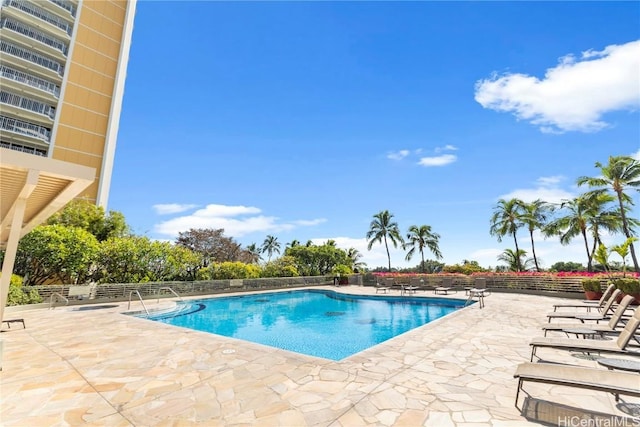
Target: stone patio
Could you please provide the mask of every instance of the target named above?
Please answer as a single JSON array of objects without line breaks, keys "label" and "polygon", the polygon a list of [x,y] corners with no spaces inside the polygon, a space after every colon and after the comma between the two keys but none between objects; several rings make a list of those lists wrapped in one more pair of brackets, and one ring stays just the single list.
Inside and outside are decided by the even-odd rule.
[{"label": "stone patio", "polygon": [[[517,364],[530,360],[529,340],[542,336],[541,325],[547,321],[545,315],[559,299],[529,295],[494,293],[486,298],[484,310],[475,304],[338,362],[307,356],[226,337],[184,329],[120,314],[127,310],[127,303],[118,303],[116,308],[77,311],[78,306],[5,313],[5,318],[25,318],[26,328],[12,324],[11,329],[3,328],[4,358],[0,375],[0,421],[3,426],[183,426],[192,425],[215,426],[516,426],[541,423],[571,426],[583,419],[607,421],[622,426],[640,425],[630,417],[640,414],[640,400],[623,397],[620,403],[606,393],[526,382],[517,407],[513,406],[518,382],[513,377]],[[546,360],[595,367],[596,362],[565,352],[542,348],[538,354]],[[350,286],[330,289],[345,293],[374,294],[374,288]],[[417,296],[435,297],[431,292],[419,292]],[[465,299],[464,291],[452,296]],[[150,308],[156,307],[155,301],[148,301]]]}]

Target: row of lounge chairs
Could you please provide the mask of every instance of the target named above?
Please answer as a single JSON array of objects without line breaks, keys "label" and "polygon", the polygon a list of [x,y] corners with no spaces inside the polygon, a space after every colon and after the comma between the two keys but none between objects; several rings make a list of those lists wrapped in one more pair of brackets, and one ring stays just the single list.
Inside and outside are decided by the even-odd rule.
[{"label": "row of lounge chairs", "polygon": [[[600,301],[594,303],[585,301],[573,304],[555,304],[553,312],[546,314],[550,322],[543,327],[544,336],[530,341],[531,351],[530,361],[519,365],[514,375],[518,380],[518,386],[515,403],[517,408],[520,391],[526,381],[574,387],[613,393],[617,401],[621,394],[640,398],[640,339],[638,335],[640,326],[640,307],[635,308],[630,316],[629,309],[634,297],[626,296],[616,305],[621,292],[610,285]],[[597,367],[574,366],[541,359],[537,353],[541,348],[584,353],[591,355],[597,354]],[[552,331],[566,333],[567,338],[547,337],[547,333]],[[621,359],[599,358],[602,354],[625,358]],[[574,311],[557,311],[563,308],[574,308]],[[550,323],[554,319],[561,319],[562,323]],[[570,338],[572,330],[577,338]],[[584,339],[578,339],[578,335],[582,335]],[[586,339],[590,337],[602,339]],[[539,359],[534,364],[534,358]],[[613,368],[620,370],[609,370]]]},{"label": "row of lounge chairs", "polygon": [[472,290],[488,292],[485,278],[475,278],[472,286],[467,285],[460,287],[455,286],[453,277],[443,277],[440,281],[437,286],[426,284],[419,278],[404,279],[390,278],[381,278],[376,284],[376,293],[387,293],[392,290],[396,289],[404,292],[412,293],[418,290],[431,291],[435,294],[447,295],[451,293],[456,293],[463,289],[467,295]]}]

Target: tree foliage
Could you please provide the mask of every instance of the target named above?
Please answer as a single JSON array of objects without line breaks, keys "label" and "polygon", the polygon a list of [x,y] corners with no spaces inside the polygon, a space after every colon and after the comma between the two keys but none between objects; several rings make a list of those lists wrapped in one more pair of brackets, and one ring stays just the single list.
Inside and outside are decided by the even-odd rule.
[{"label": "tree foliage", "polygon": [[152,241],[147,237],[136,236],[125,238],[114,238],[102,243],[100,248],[98,265],[95,278],[101,283],[136,283],[154,281],[194,279],[201,260],[200,256],[167,242]]},{"label": "tree foliage", "polygon": [[[633,199],[625,192],[626,188],[640,191],[640,161],[628,156],[610,156],[607,165],[596,161],[595,166],[600,172],[600,176],[596,177],[588,177],[584,176],[577,179],[577,184],[582,185],[586,184],[590,187],[595,188],[597,192],[612,191],[616,196],[618,203],[618,214],[620,218],[623,233],[627,239],[634,236],[631,223],[627,217],[626,212],[633,203]],[[629,248],[634,266],[636,272],[640,272],[640,266],[636,255],[633,241],[629,246]]]},{"label": "tree foliage", "polygon": [[189,249],[200,254],[202,258],[202,266],[205,267],[214,262],[238,261],[243,258],[250,259],[250,255],[232,238],[224,236],[224,229],[192,229],[184,232],[180,232],[176,240],[176,245]]},{"label": "tree foliage", "polygon": [[280,242],[278,242],[277,237],[271,235],[267,235],[262,245],[261,249],[262,253],[266,253],[268,257],[268,260],[270,263],[273,253],[280,254]]},{"label": "tree foliage", "polygon": [[[501,242],[504,236],[509,235],[513,237],[515,248],[515,254],[520,251],[517,239],[517,230],[524,225],[522,218],[523,214],[522,212],[523,202],[516,198],[508,200],[500,199],[494,208],[490,221],[490,234],[497,237],[498,242]],[[522,271],[523,266],[520,263],[520,258],[516,257],[516,271]]]},{"label": "tree foliage", "polygon": [[35,228],[20,240],[17,251],[14,272],[24,277],[25,285],[41,285],[53,281],[60,283],[83,283],[91,274],[93,264],[97,257],[99,245],[96,237],[84,229],[72,226],[54,225],[42,225]]},{"label": "tree foliage", "polygon": [[296,262],[294,257],[289,256],[285,255],[271,262],[267,262],[263,268],[262,273],[262,277],[296,277],[300,275],[296,267]]},{"label": "tree foliage", "polygon": [[284,255],[292,258],[297,271],[301,275],[306,276],[323,275],[330,274],[336,266],[340,265],[347,266],[352,274],[353,271],[351,267],[353,263],[347,252],[337,247],[329,242],[322,245],[296,246],[286,248]]},{"label": "tree foliage", "polygon": [[413,225],[409,227],[407,235],[407,243],[405,244],[405,248],[410,248],[406,256],[406,260],[409,261],[413,256],[417,248],[421,256],[421,266],[425,265],[424,256],[424,249],[427,248],[435,255],[437,259],[443,258],[438,245],[440,235],[431,231],[431,227],[428,225],[419,226]]},{"label": "tree foliage", "polygon": [[97,240],[101,242],[114,237],[124,237],[131,234],[130,229],[126,222],[123,214],[116,211],[109,211],[109,213],[105,213],[104,209],[86,200],[76,199],[67,204],[63,209],[50,217],[47,221],[47,225],[61,225],[69,227],[77,227],[85,230],[95,236]]},{"label": "tree foliage", "polygon": [[404,242],[397,223],[393,219],[393,215],[387,209],[374,215],[370,225],[369,230],[366,235],[368,242],[368,250],[371,250],[374,243],[384,243],[388,260],[388,271],[391,271],[391,263],[388,243],[389,239],[395,248],[399,244],[403,246]]}]

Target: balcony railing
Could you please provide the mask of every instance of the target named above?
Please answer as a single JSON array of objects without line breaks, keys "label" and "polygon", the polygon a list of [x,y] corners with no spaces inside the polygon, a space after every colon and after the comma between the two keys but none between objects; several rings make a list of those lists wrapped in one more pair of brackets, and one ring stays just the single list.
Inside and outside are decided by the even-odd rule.
[{"label": "balcony railing", "polygon": [[63,19],[55,15],[36,5],[32,2],[21,0],[3,0],[1,5],[15,8],[36,17],[61,29],[69,35],[71,35],[73,26]]},{"label": "balcony railing", "polygon": [[11,143],[3,141],[0,141],[0,147],[9,149],[21,152],[32,154],[44,157],[47,155],[47,151],[42,149],[26,146],[19,144]]},{"label": "balcony railing", "polygon": [[0,41],[0,51],[23,59],[49,69],[55,71],[61,76],[63,75],[64,69],[63,65],[56,61],[44,56],[26,49],[4,41]]},{"label": "balcony railing", "polygon": [[0,76],[12,80],[25,84],[31,87],[36,88],[59,97],[60,93],[60,87],[53,83],[45,80],[3,65],[0,65]]},{"label": "balcony railing", "polygon": [[2,18],[0,21],[0,28],[6,28],[35,40],[60,51],[66,55],[68,49],[66,43],[63,42],[43,32],[33,28],[23,23],[10,18]]},{"label": "balcony railing", "polygon": [[2,90],[0,93],[0,103],[10,105],[30,111],[47,116],[51,119],[54,119],[55,115],[55,108],[45,103],[28,98],[12,93]]},{"label": "balcony railing", "polygon": [[39,139],[45,142],[50,142],[51,134],[51,130],[42,126],[17,119],[3,116],[0,116],[0,130],[2,130]]},{"label": "balcony railing", "polygon": [[76,16],[76,9],[72,2],[71,2],[67,0],[49,0],[53,3],[62,8],[66,10],[74,17]]}]

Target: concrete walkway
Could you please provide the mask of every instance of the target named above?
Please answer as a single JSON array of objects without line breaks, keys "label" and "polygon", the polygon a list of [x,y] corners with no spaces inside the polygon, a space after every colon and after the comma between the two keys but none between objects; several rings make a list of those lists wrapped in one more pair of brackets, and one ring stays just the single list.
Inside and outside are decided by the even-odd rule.
[{"label": "concrete walkway", "polygon": [[[530,360],[529,340],[542,336],[541,327],[557,299],[538,296],[494,293],[487,298],[484,310],[476,304],[338,362],[308,356],[234,339],[188,330],[121,314],[128,304],[122,302],[115,308],[79,312],[76,307],[6,313],[5,318],[24,317],[27,327],[3,328],[4,356],[0,378],[0,421],[2,426],[74,426],[85,425],[132,426],[448,426],[521,426],[532,421],[569,426],[581,419],[609,420],[610,425],[635,425],[629,415],[640,415],[640,400],[624,398],[619,404],[607,393],[527,382],[518,406],[525,409],[527,419],[514,405],[517,383],[513,377],[517,364]],[[561,351],[542,349],[538,353],[547,360],[596,367],[596,362]],[[346,293],[373,294],[373,288],[350,286],[330,289]],[[626,424],[613,424],[612,417],[625,417]],[[421,291],[416,296],[434,296]],[[465,298],[462,291],[452,297]]]}]

